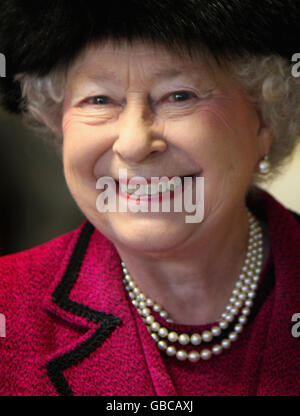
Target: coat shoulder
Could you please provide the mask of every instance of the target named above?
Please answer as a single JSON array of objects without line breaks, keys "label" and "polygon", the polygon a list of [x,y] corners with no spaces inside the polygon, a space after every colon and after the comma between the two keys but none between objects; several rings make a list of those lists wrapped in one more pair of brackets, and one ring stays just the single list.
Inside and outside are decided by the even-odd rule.
[{"label": "coat shoulder", "polygon": [[0,307],[2,309],[11,304],[17,305],[27,294],[32,298],[38,294],[42,295],[51,283],[59,267],[69,245],[76,235],[77,232],[81,227],[59,236],[47,242],[29,249],[16,253],[0,257]]},{"label": "coat shoulder", "polygon": [[290,211],[294,216],[298,222],[300,226],[300,215],[299,214],[295,212],[290,210]]}]

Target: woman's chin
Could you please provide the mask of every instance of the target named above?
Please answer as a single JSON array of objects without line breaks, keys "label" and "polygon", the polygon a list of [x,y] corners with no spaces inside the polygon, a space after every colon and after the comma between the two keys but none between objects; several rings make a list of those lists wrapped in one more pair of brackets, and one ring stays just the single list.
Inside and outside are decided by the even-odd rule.
[{"label": "woman's chin", "polygon": [[144,252],[157,252],[162,253],[180,246],[191,234],[195,224],[187,224],[183,221],[174,221],[174,219],[165,217],[165,218],[151,218],[136,219],[131,221],[117,220],[110,222],[110,229],[106,229],[109,233],[108,238],[117,246],[121,245],[125,249],[134,250]]}]

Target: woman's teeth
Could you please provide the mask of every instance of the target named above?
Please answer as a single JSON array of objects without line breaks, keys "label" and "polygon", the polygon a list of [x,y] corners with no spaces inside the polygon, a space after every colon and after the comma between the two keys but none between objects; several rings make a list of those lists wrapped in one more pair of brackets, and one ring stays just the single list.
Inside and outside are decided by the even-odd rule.
[{"label": "woman's teeth", "polygon": [[142,195],[155,195],[159,193],[163,193],[167,191],[174,191],[177,187],[181,186],[182,182],[179,177],[175,177],[170,180],[165,180],[160,182],[148,184],[129,184],[119,183],[120,188],[123,193],[127,193],[141,196]]}]

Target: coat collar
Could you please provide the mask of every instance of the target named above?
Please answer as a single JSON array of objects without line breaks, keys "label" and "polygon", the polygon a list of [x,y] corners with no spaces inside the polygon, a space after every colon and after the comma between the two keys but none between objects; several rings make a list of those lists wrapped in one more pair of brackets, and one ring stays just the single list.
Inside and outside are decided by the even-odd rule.
[{"label": "coat collar", "polygon": [[[58,394],[63,395],[83,394],[81,388],[89,384],[90,379],[93,378],[93,383],[100,386],[87,390],[86,394],[116,395],[129,395],[139,385],[139,395],[176,395],[175,389],[162,361],[159,351],[153,347],[153,341],[149,335],[145,325],[136,325],[133,316],[133,312],[128,303],[122,280],[122,273],[119,256],[113,245],[96,230],[89,222],[85,222],[74,234],[61,261],[59,270],[44,300],[44,305],[48,311],[68,324],[79,327],[86,332],[65,345],[58,345],[56,351],[48,355],[46,362],[47,373]],[[146,362],[145,355],[141,345],[137,342],[139,335],[146,339],[144,347],[149,351],[150,361]],[[113,378],[119,378],[121,373],[122,381],[115,390],[111,391]],[[86,378],[85,383],[80,383],[80,388],[77,382],[80,376]],[[130,344],[127,352],[123,350],[124,341]],[[88,370],[89,365],[95,360],[97,364]],[[99,359],[103,361],[99,367]]]}]

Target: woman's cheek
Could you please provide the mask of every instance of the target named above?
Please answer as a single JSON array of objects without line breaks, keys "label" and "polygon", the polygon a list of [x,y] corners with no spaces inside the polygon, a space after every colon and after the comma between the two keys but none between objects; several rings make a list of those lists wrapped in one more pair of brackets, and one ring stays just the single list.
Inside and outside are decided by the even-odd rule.
[{"label": "woman's cheek", "polygon": [[77,141],[81,138],[85,138],[85,137],[90,135],[96,129],[93,129],[85,123],[85,119],[77,114],[73,111],[69,111],[63,115],[63,120],[62,125],[64,137],[65,140],[72,140],[73,142]]},{"label": "woman's cheek", "polygon": [[83,155],[84,159],[103,153],[105,150],[105,140],[103,140],[103,127],[89,124],[86,122],[87,118],[82,115],[80,115],[75,111],[70,110],[64,114],[62,123],[63,133],[63,147],[64,153],[75,155]]},{"label": "woman's cheek", "polygon": [[231,99],[226,97],[220,98],[208,103],[202,107],[198,108],[198,117],[205,121],[207,125],[211,130],[220,132],[221,135],[225,135],[236,136],[236,113],[234,110],[234,104]]},{"label": "woman's cheek", "polygon": [[194,114],[180,121],[180,126],[178,123],[174,124],[175,129],[172,129],[172,138],[178,142],[178,145],[185,143],[186,150],[193,154],[200,154],[207,157],[213,153],[215,157],[215,151],[222,151],[227,144],[229,138],[232,134],[226,114],[224,114],[218,106],[209,104],[199,106],[193,113]]},{"label": "woman's cheek", "polygon": [[210,180],[214,178],[220,178],[224,175],[228,174],[232,175],[234,170],[234,161],[238,156],[242,145],[240,136],[233,116],[234,112],[224,104],[230,101],[227,99],[208,103],[200,107],[195,111],[193,120],[188,122],[186,126],[187,130],[189,124],[189,137],[192,142],[190,146],[191,152],[200,155],[200,163],[204,169],[205,175],[209,176]]},{"label": "woman's cheek", "polygon": [[70,111],[69,113],[65,114],[63,118],[63,153],[64,169],[66,177],[74,176],[91,177],[92,169],[92,165],[95,159],[95,146],[92,145],[91,135],[87,130],[86,126],[82,125]]}]

